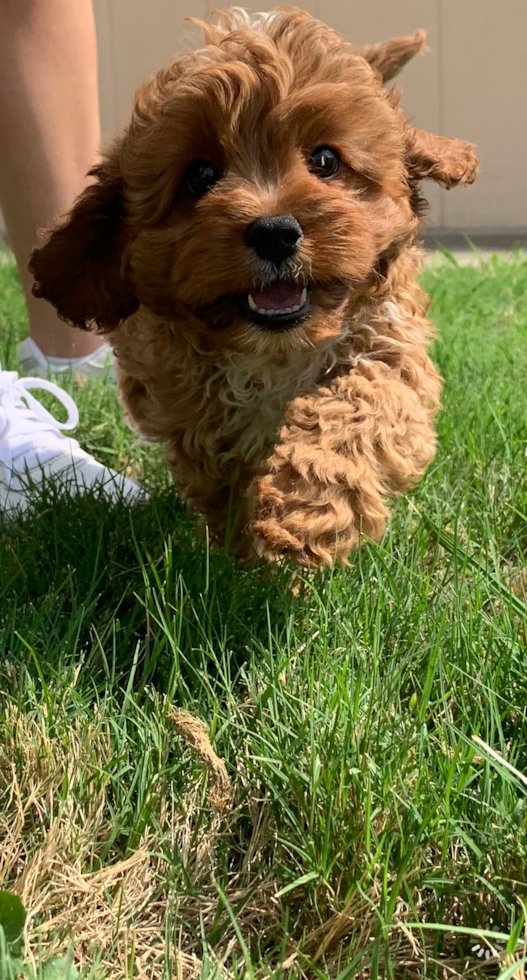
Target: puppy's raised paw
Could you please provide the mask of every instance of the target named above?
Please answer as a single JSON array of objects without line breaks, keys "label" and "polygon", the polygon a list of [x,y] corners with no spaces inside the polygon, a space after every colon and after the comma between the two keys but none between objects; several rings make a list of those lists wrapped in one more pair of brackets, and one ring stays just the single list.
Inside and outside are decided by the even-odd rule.
[{"label": "puppy's raised paw", "polygon": [[276,561],[288,557],[302,567],[315,568],[325,565],[331,565],[336,561],[347,563],[349,552],[359,544],[359,538],[356,516],[350,502],[342,497],[333,499],[327,494],[321,493],[318,499],[313,499],[313,487],[306,482],[302,494],[302,487],[297,484],[292,491],[284,491],[280,485],[283,481],[280,473],[270,473],[255,481],[252,487],[255,505],[255,517],[250,526],[250,530],[254,548],[259,556],[269,561]]}]

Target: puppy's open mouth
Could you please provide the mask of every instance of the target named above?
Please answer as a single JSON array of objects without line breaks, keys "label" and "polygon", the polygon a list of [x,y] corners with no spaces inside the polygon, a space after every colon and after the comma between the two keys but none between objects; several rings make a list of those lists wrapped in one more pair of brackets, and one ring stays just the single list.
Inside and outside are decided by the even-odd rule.
[{"label": "puppy's open mouth", "polygon": [[293,282],[283,281],[278,281],[262,289],[254,290],[248,294],[243,303],[243,313],[244,317],[262,328],[275,331],[286,329],[298,323],[310,313],[311,305],[307,287]]}]

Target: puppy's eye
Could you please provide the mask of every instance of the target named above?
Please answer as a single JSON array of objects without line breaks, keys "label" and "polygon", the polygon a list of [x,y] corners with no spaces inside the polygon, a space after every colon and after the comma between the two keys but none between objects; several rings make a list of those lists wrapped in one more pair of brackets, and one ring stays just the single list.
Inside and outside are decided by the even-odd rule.
[{"label": "puppy's eye", "polygon": [[187,169],[185,176],[185,183],[188,190],[193,197],[202,197],[212,186],[217,183],[221,175],[219,170],[207,160],[196,160]]},{"label": "puppy's eye", "polygon": [[337,152],[330,147],[326,146],[322,146],[315,149],[308,160],[309,171],[321,179],[328,179],[335,176],[338,172],[340,167],[340,159]]}]

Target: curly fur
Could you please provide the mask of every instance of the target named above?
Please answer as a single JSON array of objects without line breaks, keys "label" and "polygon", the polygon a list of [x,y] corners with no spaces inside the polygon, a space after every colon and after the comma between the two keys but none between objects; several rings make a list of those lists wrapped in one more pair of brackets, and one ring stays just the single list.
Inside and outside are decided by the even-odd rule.
[{"label": "curly fur", "polygon": [[[414,485],[435,453],[433,418],[439,406],[440,381],[426,350],[432,337],[427,300],[416,280],[421,254],[415,240],[423,206],[419,182],[426,177],[447,186],[474,181],[478,165],[472,145],[423,132],[410,125],[399,106],[397,93],[382,88],[424,44],[424,32],[365,47],[355,47],[326,26],[294,7],[254,16],[234,7],[202,25],[206,46],[181,58],[139,89],[130,126],[92,173],[95,180],[80,197],[68,218],[31,258],[36,294],[52,301],[62,317],[77,326],[109,332],[117,360],[121,397],[131,424],[149,439],[163,441],[180,491],[203,514],[214,536],[223,537],[232,510],[238,514],[239,547],[275,559],[287,553],[306,566],[346,560],[362,534],[378,540],[386,526],[388,498]],[[243,298],[278,281],[309,287],[310,313],[296,325],[276,332],[253,323]],[[257,218],[292,214],[304,232],[295,254],[276,267],[246,243],[246,230]],[[221,179],[201,197],[191,197],[184,177],[191,162],[206,159],[216,167]],[[309,170],[309,157],[318,146],[331,146],[340,155],[341,168],[332,180],[322,180]]]}]

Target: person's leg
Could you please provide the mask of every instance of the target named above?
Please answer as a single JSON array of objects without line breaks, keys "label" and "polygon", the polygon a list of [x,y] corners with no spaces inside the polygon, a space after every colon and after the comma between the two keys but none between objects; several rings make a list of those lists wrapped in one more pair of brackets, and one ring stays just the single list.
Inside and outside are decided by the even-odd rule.
[{"label": "person's leg", "polygon": [[87,171],[97,160],[100,136],[96,44],[92,0],[0,0],[0,204],[23,282],[28,308],[31,337],[47,357],[81,358],[97,350],[102,342],[98,336],[72,329],[60,321],[50,304],[31,295],[32,281],[27,269],[30,252],[39,242],[36,230],[49,228],[68,211],[85,184]]},{"label": "person's leg", "polygon": [[[0,202],[26,293],[32,339],[47,358],[71,360],[85,358],[101,347],[101,338],[73,329],[59,321],[52,306],[31,296],[32,281],[27,269],[30,252],[39,242],[36,230],[49,228],[72,207],[73,201],[85,186],[87,170],[97,161],[100,140],[95,32],[91,0],[0,0]],[[61,431],[75,427],[79,416],[71,396],[50,382],[18,377],[0,366],[0,520],[27,511],[48,486],[73,494],[96,491],[109,500],[124,499],[132,504],[149,498],[132,480],[102,465]],[[68,410],[68,424],[59,423],[30,393],[35,387],[52,391]],[[83,366],[82,374],[93,373],[96,356]]]}]

